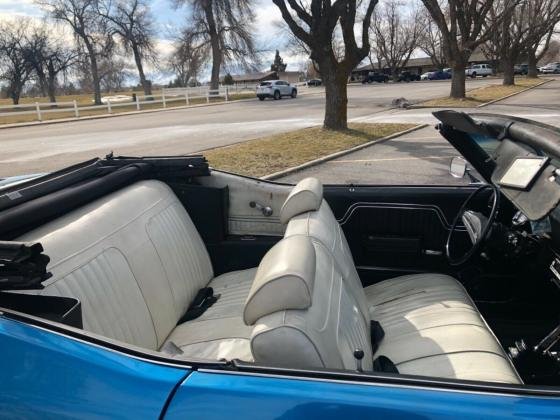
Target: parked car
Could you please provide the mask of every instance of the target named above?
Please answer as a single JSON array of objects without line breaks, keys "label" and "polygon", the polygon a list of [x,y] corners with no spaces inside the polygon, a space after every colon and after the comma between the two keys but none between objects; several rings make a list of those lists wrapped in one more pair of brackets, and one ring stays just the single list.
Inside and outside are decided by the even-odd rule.
[{"label": "parked car", "polygon": [[426,72],[420,75],[420,80],[429,80],[429,75],[433,72]]},{"label": "parked car", "polygon": [[320,79],[312,79],[308,81],[307,80],[307,85],[310,86],[317,87],[322,85],[322,80]]},{"label": "parked car", "polygon": [[493,74],[493,70],[490,65],[486,64],[475,64],[466,69],[465,72],[466,75],[472,78],[476,78],[478,76],[486,77]]},{"label": "parked car", "polygon": [[389,80],[389,76],[385,74],[381,73],[375,73],[371,72],[363,79],[362,84],[370,83],[374,82],[383,83],[387,83]]},{"label": "parked car", "polygon": [[[455,185],[324,185],[316,178],[305,178],[295,186],[213,170],[203,156],[94,159],[36,178],[5,184],[0,191],[0,370],[2,377],[2,418],[77,418],[242,419],[481,418],[550,419],[560,414],[560,377],[558,307],[560,300],[560,183],[554,181],[560,156],[560,130],[541,123],[500,115],[436,111],[439,134],[466,157],[451,160],[450,174],[465,181]],[[476,172],[478,182],[468,183],[466,159]]]},{"label": "parked car", "polygon": [[514,74],[519,75],[527,75],[528,73],[528,64],[519,64],[514,66]]},{"label": "parked car", "polygon": [[416,73],[413,73],[409,71],[404,71],[402,72],[401,72],[398,78],[399,83],[405,81],[403,82],[419,81],[421,76]]},{"label": "parked car", "polygon": [[552,63],[548,64],[542,68],[541,67],[541,72],[544,74],[560,74],[560,63],[556,62],[558,63]]},{"label": "parked car", "polygon": [[452,77],[450,73],[443,71],[433,71],[435,72],[430,72],[428,76],[428,80],[442,80],[451,79],[451,77]]},{"label": "parked car", "polygon": [[452,68],[444,68],[443,71],[448,73],[451,74],[452,74]]},{"label": "parked car", "polygon": [[259,83],[261,84],[256,88],[256,95],[258,99],[262,101],[267,98],[272,98],[278,100],[285,96],[289,96],[293,98],[297,98],[297,88],[289,84],[288,82],[280,80],[272,80]]}]

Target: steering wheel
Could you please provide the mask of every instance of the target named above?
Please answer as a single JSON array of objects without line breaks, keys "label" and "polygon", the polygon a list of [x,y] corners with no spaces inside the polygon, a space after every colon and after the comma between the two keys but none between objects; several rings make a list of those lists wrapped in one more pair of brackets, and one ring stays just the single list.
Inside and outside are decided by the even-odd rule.
[{"label": "steering wheel", "polygon": [[[466,199],[454,220],[453,224],[448,235],[445,249],[447,258],[450,265],[457,266],[465,263],[478,251],[486,238],[496,218],[498,212],[500,195],[499,189],[494,184],[484,184],[476,190]],[[468,251],[458,258],[454,258],[451,254],[451,242],[453,235],[457,230],[460,221],[462,221],[468,233],[472,246]],[[473,200],[477,196],[488,189],[492,189],[491,207],[490,214],[487,218],[484,214],[469,209],[469,205]]]}]

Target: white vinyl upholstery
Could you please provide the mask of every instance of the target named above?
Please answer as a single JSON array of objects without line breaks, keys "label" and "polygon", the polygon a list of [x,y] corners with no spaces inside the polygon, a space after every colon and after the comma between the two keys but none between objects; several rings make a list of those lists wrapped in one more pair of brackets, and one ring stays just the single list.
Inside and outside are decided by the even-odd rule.
[{"label": "white vinyl upholstery", "polygon": [[317,210],[321,203],[323,198],[323,188],[321,183],[315,178],[305,178],[294,187],[286,199],[280,211],[280,221],[285,224],[286,223],[299,214]]},{"label": "white vinyl upholstery", "polygon": [[[185,352],[182,357],[215,359],[238,356],[250,361],[249,340],[251,329],[243,324],[241,318],[245,300],[252,284],[255,269],[228,273],[214,278],[212,266],[204,244],[186,211],[168,186],[159,181],[142,181],[97,200],[22,236],[19,240],[40,242],[51,259],[48,269],[54,276],[44,283],[41,294],[71,296],[82,300],[84,329],[98,334],[156,351],[170,341]],[[177,326],[199,289],[210,285],[221,298],[199,318]]]},{"label": "white vinyl upholstery", "polygon": [[[326,201],[322,200],[321,205],[315,210],[297,214],[289,220],[285,234],[285,239],[296,235],[305,235],[322,244],[332,254],[337,270],[341,273],[346,290],[354,305],[369,319],[378,321],[386,332],[374,356],[383,355],[389,357],[401,373],[453,378],[513,383],[521,382],[512,364],[466,291],[457,280],[449,276],[438,274],[411,275],[387,280],[364,289],[358,275],[344,234]],[[307,180],[293,188],[301,193],[310,184],[314,192],[323,190]],[[298,203],[291,203],[296,208]]]},{"label": "white vinyl upholstery", "polygon": [[279,243],[270,250],[261,261],[245,304],[244,313],[244,320],[247,325],[253,325],[261,316],[286,309],[306,309],[312,304],[311,299],[313,292],[316,265],[315,254],[311,242],[305,236],[294,236]]},{"label": "white vinyl upholstery", "polygon": [[[310,306],[304,309],[284,309],[276,311],[272,308],[269,314],[264,315],[256,322],[251,339],[251,351],[256,362],[280,366],[302,368],[315,368],[356,369],[356,362],[353,355],[354,350],[359,349],[364,350],[363,368],[371,371],[373,361],[370,343],[369,320],[364,318],[350,294],[341,274],[337,269],[331,253],[319,242],[305,236],[292,236],[281,241],[271,249],[259,267],[258,272],[269,270],[267,256],[274,255],[281,269],[274,270],[277,282],[289,283],[293,270],[288,253],[276,252],[278,248],[288,247],[297,252],[301,259],[313,262],[313,270],[298,271],[301,276],[313,276],[304,282],[313,285]],[[292,297],[277,294],[277,299],[285,301],[276,304],[288,308],[295,303]]]}]

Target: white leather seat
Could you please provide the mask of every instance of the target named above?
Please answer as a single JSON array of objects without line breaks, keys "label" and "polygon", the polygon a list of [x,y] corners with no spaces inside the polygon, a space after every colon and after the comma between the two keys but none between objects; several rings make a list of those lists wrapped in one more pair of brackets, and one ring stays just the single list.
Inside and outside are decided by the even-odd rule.
[{"label": "white leather seat", "polygon": [[304,235],[322,243],[331,253],[349,293],[364,316],[379,322],[386,333],[376,354],[388,356],[396,365],[400,372],[414,374],[453,378],[518,383],[520,379],[511,363],[464,288],[457,280],[449,276],[438,274],[410,275],[388,280],[363,288],[354,264],[344,233],[322,195],[322,186],[318,180],[309,177],[299,183],[288,197],[281,211],[280,219],[287,224],[285,238]]},{"label": "white leather seat", "polygon": [[[39,293],[77,297],[82,303],[84,329],[111,338],[153,350],[165,348],[170,341],[182,350],[176,357],[216,359],[222,358],[251,360],[249,345],[251,329],[244,325],[241,319],[245,299],[252,284],[255,269],[227,273],[214,278],[212,266],[204,244],[186,211],[168,186],[159,181],[142,181],[97,200],[22,236],[19,241],[40,241],[51,260],[48,268],[53,274]],[[177,326],[177,322],[187,310],[198,290],[210,285],[221,298],[200,317]]]}]

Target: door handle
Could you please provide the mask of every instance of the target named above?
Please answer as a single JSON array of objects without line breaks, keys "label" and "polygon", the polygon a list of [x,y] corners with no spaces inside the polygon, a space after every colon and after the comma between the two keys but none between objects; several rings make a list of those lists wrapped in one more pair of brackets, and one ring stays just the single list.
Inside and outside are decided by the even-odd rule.
[{"label": "door handle", "polygon": [[264,206],[254,201],[251,201],[249,204],[251,208],[255,208],[261,211],[262,214],[266,217],[270,217],[273,213],[273,209],[269,206]]}]

